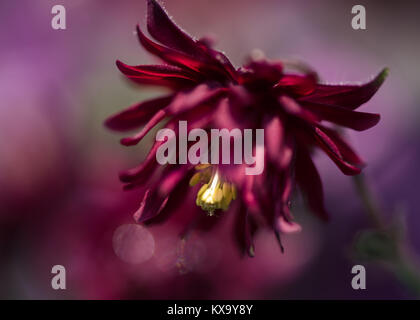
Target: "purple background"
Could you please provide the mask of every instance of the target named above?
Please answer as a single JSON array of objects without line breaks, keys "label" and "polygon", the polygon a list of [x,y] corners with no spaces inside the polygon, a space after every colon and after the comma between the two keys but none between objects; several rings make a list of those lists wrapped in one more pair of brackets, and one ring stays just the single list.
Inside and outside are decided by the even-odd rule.
[{"label": "purple background", "polygon": [[[141,200],[137,191],[122,193],[117,173],[140,162],[152,138],[136,147],[126,148],[118,144],[120,136],[105,129],[102,124],[106,117],[132,103],[157,94],[161,91],[127,85],[114,65],[117,58],[129,64],[146,64],[154,61],[139,45],[133,32],[137,22],[144,25],[146,1],[76,0],[48,1],[0,1],[1,40],[0,71],[0,298],[97,298],[344,298],[411,298],[410,294],[396,281],[392,273],[377,265],[367,263],[367,290],[357,292],[350,287],[351,267],[359,262],[351,260],[349,252],[352,240],[358,230],[370,227],[349,177],[344,176],[322,153],[316,157],[324,182],[327,206],[331,214],[331,222],[325,224],[314,219],[298,205],[293,213],[304,228],[301,233],[284,237],[286,252],[281,255],[271,234],[261,234],[257,239],[256,258],[240,259],[230,241],[229,230],[220,230],[213,234],[195,235],[186,250],[188,272],[181,274],[175,264],[177,252],[176,222],[142,231],[151,236],[155,244],[154,257],[138,265],[125,263],[114,253],[112,238],[115,230],[121,225],[133,222],[132,215]],[[417,206],[420,184],[418,165],[420,160],[419,111],[419,6],[418,2],[352,1],[165,0],[164,5],[176,22],[193,36],[216,35],[218,48],[225,52],[237,67],[253,49],[259,48],[270,58],[299,58],[311,64],[326,82],[365,81],[386,66],[390,68],[390,76],[376,95],[361,111],[381,113],[381,122],[374,128],[362,133],[348,132],[349,139],[368,164],[365,173],[389,221],[402,211],[405,215],[408,240],[413,250],[420,253],[419,216]],[[51,290],[51,267],[56,264],[65,265],[67,272],[67,291]],[[354,31],[351,27],[351,9],[354,4],[364,4],[367,11],[367,30]],[[52,30],[51,25],[51,9],[54,4],[63,4],[67,11],[67,30]],[[130,250],[141,251],[145,244],[138,240]]]}]

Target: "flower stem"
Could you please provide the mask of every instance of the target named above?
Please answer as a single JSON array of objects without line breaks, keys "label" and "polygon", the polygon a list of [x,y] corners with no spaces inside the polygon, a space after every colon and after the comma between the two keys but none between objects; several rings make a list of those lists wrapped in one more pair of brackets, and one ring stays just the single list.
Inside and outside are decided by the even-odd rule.
[{"label": "flower stem", "polygon": [[419,271],[418,266],[413,259],[408,256],[402,256],[399,260],[395,262],[393,270],[395,275],[401,284],[408,288],[416,297],[420,298],[420,275]]},{"label": "flower stem", "polygon": [[384,224],[382,218],[380,214],[380,207],[378,203],[373,194],[367,185],[366,180],[363,174],[360,174],[353,177],[357,192],[361,198],[364,207],[369,217],[373,223],[376,228],[380,229],[384,229]]},{"label": "flower stem", "polygon": [[357,192],[361,199],[366,212],[374,227],[379,231],[386,232],[390,235],[389,239],[394,242],[394,245],[397,249],[397,253],[390,260],[386,261],[400,283],[403,285],[417,297],[420,298],[420,271],[417,259],[413,254],[409,252],[409,246],[405,241],[406,237],[396,236],[392,233],[391,229],[387,226],[381,214],[382,211],[378,202],[374,196],[365,179],[364,175],[360,174],[354,177],[353,177]]}]

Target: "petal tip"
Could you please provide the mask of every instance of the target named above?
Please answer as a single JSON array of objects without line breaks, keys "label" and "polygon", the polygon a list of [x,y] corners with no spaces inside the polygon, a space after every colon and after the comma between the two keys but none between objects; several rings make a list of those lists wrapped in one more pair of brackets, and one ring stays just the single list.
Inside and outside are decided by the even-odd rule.
[{"label": "petal tip", "polygon": [[252,245],[248,248],[247,252],[249,257],[251,257],[251,258],[255,257],[255,249],[253,245]]},{"label": "petal tip", "polygon": [[113,130],[113,120],[112,122],[113,118],[111,117],[107,119],[106,119],[103,124],[106,128]]},{"label": "petal tip", "polygon": [[130,146],[138,144],[136,143],[138,142],[134,139],[130,138],[122,138],[120,141],[121,144],[125,146]]},{"label": "petal tip", "polygon": [[386,67],[380,72],[379,77],[383,82],[388,76],[390,71],[388,67]]},{"label": "petal tip", "polygon": [[125,64],[121,61],[117,59],[115,62],[115,63],[117,67],[121,73],[126,74],[127,65]]},{"label": "petal tip", "polygon": [[373,81],[374,85],[375,83],[376,88],[379,88],[383,83],[388,76],[389,74],[389,69],[388,67],[384,67],[381,72],[377,75]]}]

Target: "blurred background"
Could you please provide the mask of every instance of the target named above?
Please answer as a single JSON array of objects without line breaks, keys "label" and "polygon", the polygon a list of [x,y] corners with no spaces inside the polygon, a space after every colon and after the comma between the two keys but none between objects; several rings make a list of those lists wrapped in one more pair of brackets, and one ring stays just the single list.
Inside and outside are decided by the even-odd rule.
[{"label": "blurred background", "polygon": [[[146,64],[155,61],[139,45],[134,32],[136,23],[145,24],[146,0],[65,0],[55,1],[0,1],[1,40],[0,71],[0,299],[153,299],[157,298],[248,299],[390,299],[413,298],[412,294],[398,282],[393,273],[381,265],[358,261],[350,251],[357,232],[371,226],[351,179],[345,176],[321,153],[316,158],[324,183],[327,207],[332,216],[329,224],[316,220],[297,203],[293,213],[304,228],[300,233],[284,237],[285,254],[281,254],[272,235],[262,233],[256,239],[256,258],[241,258],[230,240],[231,234],[222,228],[208,234],[193,234],[190,241],[181,244],[177,234],[176,221],[146,229],[135,225],[132,216],[141,201],[139,191],[123,192],[118,177],[118,171],[134,166],[142,160],[153,137],[136,147],[126,148],[119,144],[120,135],[106,130],[102,124],[108,116],[133,103],[159,94],[158,90],[134,87],[124,80],[115,66],[116,58],[130,64]],[[420,187],[418,164],[420,160],[419,102],[420,44],[418,40],[420,3],[415,1],[389,1],[175,0],[161,0],[164,6],[177,23],[195,37],[211,35],[217,39],[216,47],[226,53],[236,67],[240,66],[252,50],[259,48],[271,59],[292,58],[304,60],[318,71],[324,82],[365,81],[385,67],[390,67],[390,75],[376,96],[360,110],[381,113],[381,122],[371,130],[355,134],[347,132],[351,143],[368,164],[365,173],[386,219],[390,221],[402,216],[405,222],[407,242],[412,252],[420,255],[420,218],[417,206]],[[351,266],[361,263],[367,268],[367,290],[353,290],[351,286]],[[351,8],[357,4],[365,5],[367,15],[367,30],[353,30]],[[56,3],[66,7],[67,30],[53,30],[51,9]],[[62,265],[66,268],[67,290],[51,289],[52,265]]]}]

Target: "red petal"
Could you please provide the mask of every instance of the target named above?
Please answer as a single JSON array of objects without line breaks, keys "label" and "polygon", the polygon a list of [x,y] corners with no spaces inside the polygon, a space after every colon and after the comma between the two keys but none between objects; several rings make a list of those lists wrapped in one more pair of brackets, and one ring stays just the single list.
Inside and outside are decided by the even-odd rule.
[{"label": "red petal", "polygon": [[375,114],[360,112],[353,111],[343,107],[338,106],[334,106],[309,102],[301,102],[301,105],[312,112],[318,115],[321,119],[332,122],[339,125],[354,129],[360,131],[366,130],[374,126],[379,122],[380,118],[380,114]]},{"label": "red petal", "polygon": [[190,110],[204,103],[208,103],[214,101],[223,95],[226,91],[226,89],[222,88],[213,89],[208,86],[204,84],[202,84],[187,92],[182,92],[178,94],[172,102],[167,108],[167,113],[170,115],[176,114]]},{"label": "red petal", "polygon": [[157,167],[156,155],[158,148],[165,142],[161,141],[156,141],[150,150],[144,161],[138,166],[129,170],[120,173],[120,180],[123,182],[141,182],[146,180],[152,175],[154,171],[154,167]]},{"label": "red petal", "polygon": [[237,244],[241,252],[249,255],[247,256],[253,257],[255,253],[255,248],[254,244],[253,237],[257,230],[257,225],[255,220],[251,214],[250,214],[245,206],[241,205],[241,206],[236,214],[236,220],[234,226],[234,232]]},{"label": "red petal", "polygon": [[165,118],[166,114],[166,113],[165,109],[160,110],[156,113],[154,115],[144,127],[140,132],[131,137],[127,137],[120,140],[121,144],[128,146],[137,144],[145,135],[161,121]]},{"label": "red petal", "polygon": [[325,209],[324,205],[324,201],[323,188],[319,173],[314,164],[308,152],[305,148],[302,147],[297,150],[296,159],[296,166],[295,173],[296,181],[302,192],[308,205],[313,212],[323,220],[328,220],[328,215]]},{"label": "red petal", "polygon": [[[348,145],[344,143],[344,141],[340,139],[340,140],[337,139],[337,135],[329,135],[330,131],[325,130],[325,128],[315,127],[314,130],[314,134],[315,140],[319,147],[321,147],[330,157],[334,161],[344,174],[349,175],[353,175],[358,174],[362,171],[358,166],[357,167],[358,163],[350,163],[354,160],[358,158]],[[343,155],[342,151],[347,151]],[[346,148],[343,148],[345,144]]]},{"label": "red petal", "polygon": [[319,122],[318,118],[315,114],[310,111],[306,109],[301,107],[298,102],[292,98],[284,95],[283,95],[278,98],[279,102],[285,111],[291,115],[298,117],[312,124],[315,124]]},{"label": "red petal", "polygon": [[140,223],[151,219],[160,213],[165,206],[168,200],[168,195],[167,197],[163,197],[159,195],[155,192],[149,189],[146,192],[140,205],[139,209],[135,212],[133,216],[135,220]]},{"label": "red petal", "polygon": [[144,222],[155,217],[162,211],[166,204],[172,192],[188,173],[189,167],[185,166],[181,166],[183,167],[168,168],[168,173],[164,175],[164,178],[158,181],[153,188],[149,189],[144,196],[143,200],[139,208],[135,214],[134,213],[134,218],[139,222]]},{"label": "red petal", "polygon": [[209,47],[205,47],[204,51],[205,50],[212,60],[212,63],[208,64],[208,67],[212,66],[213,63],[216,65],[212,68],[208,68],[211,70],[213,69],[213,71],[217,72],[221,72],[226,76],[227,76],[233,81],[237,84],[239,78],[236,70],[227,57],[221,52],[213,49]]},{"label": "red petal", "polygon": [[284,132],[282,123],[279,117],[273,117],[265,126],[265,131],[266,143],[267,153],[270,160],[277,163],[277,159],[280,157],[283,144],[284,136]]},{"label": "red petal", "polygon": [[159,4],[154,0],[148,0],[147,28],[150,34],[157,40],[166,46],[178,50],[191,56],[195,56],[199,57],[203,55],[203,52],[199,45],[188,35],[177,26],[168,16]]},{"label": "red petal", "polygon": [[277,83],[274,87],[277,90],[281,92],[285,92],[291,95],[296,96],[302,96],[307,95],[311,93],[315,90],[316,86],[316,80],[313,74],[303,76],[299,75],[284,75]]},{"label": "red petal", "polygon": [[152,41],[143,34],[139,26],[137,24],[137,34],[140,42],[145,49],[151,53],[159,57],[168,63],[176,65],[180,67],[187,68],[195,71],[199,71],[200,67],[203,67],[203,63],[191,57],[180,52],[174,50],[170,48],[165,47]]},{"label": "red petal", "polygon": [[302,98],[299,100],[322,104],[335,105],[351,109],[355,109],[370,100],[370,99],[377,91],[384,81],[388,74],[388,69],[384,68],[372,81],[362,85],[318,85],[314,93],[308,96]]},{"label": "red petal", "polygon": [[138,103],[107,119],[105,123],[108,128],[115,130],[129,130],[140,126],[149,121],[154,114],[160,110],[164,108],[170,103],[174,96],[172,95],[150,100],[144,102]]},{"label": "red petal", "polygon": [[184,70],[174,66],[164,65],[131,66],[125,64],[118,60],[116,62],[119,69],[126,77],[135,82],[141,84],[146,84],[166,86],[171,88],[180,89],[193,86],[198,81]]},{"label": "red petal", "polygon": [[[202,62],[200,68],[201,71],[207,70],[217,77],[236,79],[236,71],[228,59],[222,53],[211,48],[201,41],[196,41],[179,28],[168,16],[159,4],[154,0],[148,0],[148,8],[147,27],[150,34],[157,40],[166,46],[190,57],[190,58],[183,57],[183,60],[187,60],[196,59]],[[196,70],[196,61],[186,61],[185,67],[191,67]],[[178,59],[180,58],[178,54]]]},{"label": "red petal", "polygon": [[277,230],[283,233],[294,233],[299,232],[303,229],[302,228],[298,223],[291,221],[286,220],[283,216],[279,216],[277,219],[277,223],[276,230]]},{"label": "red petal", "polygon": [[212,89],[206,85],[202,84],[189,91],[177,94],[170,104],[166,108],[161,110],[156,113],[140,132],[133,136],[132,137],[124,138],[120,141],[124,145],[135,145],[154,127],[167,116],[170,116],[188,111],[205,103],[209,103],[219,98],[223,94],[225,93],[226,89],[220,88],[216,89]]},{"label": "red petal", "polygon": [[343,139],[337,132],[331,129],[327,128],[323,126],[319,126],[334,142],[335,146],[336,145],[344,159],[345,159],[349,162],[359,167],[362,167],[366,165],[363,161],[353,150]]}]

